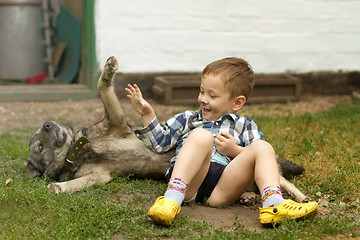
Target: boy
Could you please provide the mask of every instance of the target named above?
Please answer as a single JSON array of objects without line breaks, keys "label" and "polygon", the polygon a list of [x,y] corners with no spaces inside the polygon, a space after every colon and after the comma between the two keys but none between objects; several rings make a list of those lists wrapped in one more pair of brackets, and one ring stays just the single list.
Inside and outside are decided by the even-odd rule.
[{"label": "boy", "polygon": [[165,152],[176,147],[176,156],[170,160],[171,166],[167,173],[168,187],[163,197],[159,197],[148,211],[148,215],[156,222],[165,226],[170,226],[179,212],[182,202],[194,198],[198,202],[204,202],[212,207],[225,206],[234,203],[251,184],[255,181],[262,194],[262,208],[260,208],[260,222],[264,225],[271,225],[279,222],[284,218],[299,219],[316,216],[319,206],[314,202],[302,204],[289,200],[283,200],[280,188],[279,172],[274,151],[271,145],[265,141],[262,133],[250,118],[237,115],[238,111],[242,108],[250,94],[254,85],[253,72],[250,66],[245,60],[237,58],[225,58],[209,64],[203,71],[198,99],[200,106],[199,111],[187,111],[178,114],[167,121],[165,125],[161,127],[151,106],[142,96],[141,92],[137,85],[128,85],[125,90],[135,109],[142,117],[144,128],[136,131],[137,136],[149,147],[157,152]]}]

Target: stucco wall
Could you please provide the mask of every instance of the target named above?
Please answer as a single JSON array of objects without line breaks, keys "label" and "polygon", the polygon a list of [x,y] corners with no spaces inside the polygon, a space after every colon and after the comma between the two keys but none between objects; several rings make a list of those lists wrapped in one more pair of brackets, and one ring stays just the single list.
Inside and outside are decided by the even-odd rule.
[{"label": "stucco wall", "polygon": [[180,1],[140,0],[131,1],[117,0],[98,0],[95,5],[96,51],[99,69],[110,55],[116,56],[120,63],[120,72],[127,73],[172,72],[200,72],[205,65],[214,60],[228,56],[235,56],[242,57],[249,61],[256,73],[274,73],[290,71],[302,72],[321,71],[353,70],[358,71],[360,67],[360,1],[352,0],[254,0],[250,1],[228,0],[184,0]]}]

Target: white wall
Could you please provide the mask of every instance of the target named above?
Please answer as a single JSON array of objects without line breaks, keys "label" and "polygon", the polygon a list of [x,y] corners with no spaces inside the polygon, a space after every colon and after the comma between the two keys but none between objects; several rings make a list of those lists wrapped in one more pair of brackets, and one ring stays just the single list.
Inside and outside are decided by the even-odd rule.
[{"label": "white wall", "polygon": [[254,0],[250,1],[230,0],[184,0],[180,1],[170,0],[97,0],[95,7],[96,50],[99,67],[103,65],[108,56],[114,55],[121,62],[119,71],[124,73],[177,71],[194,72],[199,72],[211,61],[228,56],[236,56],[245,58],[253,67],[256,73],[266,73],[292,71],[302,72],[327,70],[331,71],[344,70],[360,70],[360,0]]}]

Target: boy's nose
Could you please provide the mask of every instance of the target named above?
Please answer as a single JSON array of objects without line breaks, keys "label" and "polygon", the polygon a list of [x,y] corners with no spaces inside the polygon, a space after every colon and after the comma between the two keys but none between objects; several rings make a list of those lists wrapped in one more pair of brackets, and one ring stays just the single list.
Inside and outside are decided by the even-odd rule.
[{"label": "boy's nose", "polygon": [[199,97],[199,101],[202,103],[206,103],[207,101],[205,96],[204,95]]}]

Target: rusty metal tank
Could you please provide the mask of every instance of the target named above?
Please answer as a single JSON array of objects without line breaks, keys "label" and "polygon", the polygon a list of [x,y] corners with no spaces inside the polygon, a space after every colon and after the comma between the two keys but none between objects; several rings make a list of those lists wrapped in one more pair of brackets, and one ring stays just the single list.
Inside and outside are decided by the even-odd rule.
[{"label": "rusty metal tank", "polygon": [[24,81],[27,77],[41,73],[45,71],[45,65],[43,61],[44,56],[43,37],[42,23],[41,0],[0,0],[0,85],[2,80],[17,80]]}]

